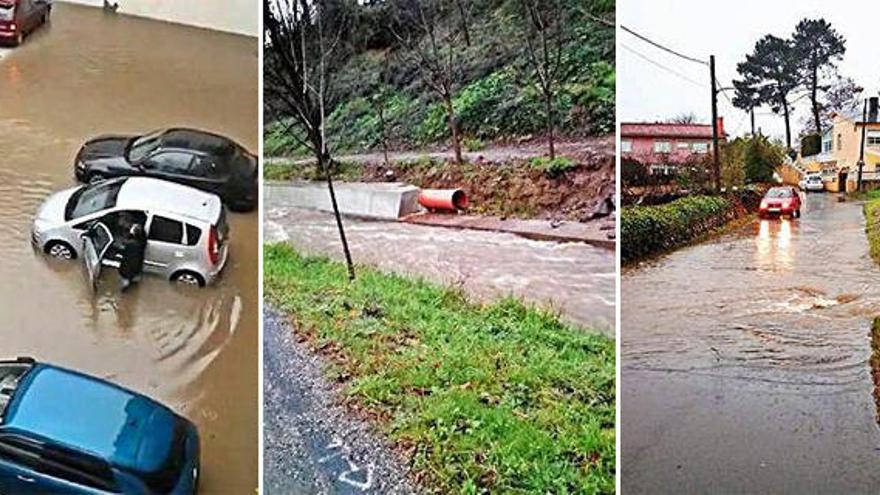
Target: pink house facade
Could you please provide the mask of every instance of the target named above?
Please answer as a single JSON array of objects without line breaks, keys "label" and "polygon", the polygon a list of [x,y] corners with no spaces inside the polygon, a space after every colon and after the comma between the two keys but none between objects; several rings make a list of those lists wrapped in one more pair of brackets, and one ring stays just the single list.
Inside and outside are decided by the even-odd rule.
[{"label": "pink house facade", "polygon": [[[712,124],[639,123],[621,123],[621,157],[636,160],[648,166],[651,173],[669,174],[674,172],[679,165],[711,156],[712,148]],[[726,135],[724,131],[723,118],[718,118],[719,139],[726,140]]]}]

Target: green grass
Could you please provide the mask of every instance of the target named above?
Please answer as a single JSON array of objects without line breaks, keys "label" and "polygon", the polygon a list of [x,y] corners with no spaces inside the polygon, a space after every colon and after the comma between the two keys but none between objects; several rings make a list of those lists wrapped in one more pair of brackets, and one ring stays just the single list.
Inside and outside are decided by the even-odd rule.
[{"label": "green grass", "polygon": [[323,258],[303,257],[284,244],[265,246],[265,288],[269,301],[291,316],[298,331],[333,359],[332,375],[347,379],[347,390],[353,401],[377,415],[386,434],[412,455],[413,468],[430,491],[448,493],[614,493],[615,461],[615,345],[611,338],[561,323],[555,315],[509,299],[492,304],[474,304],[462,292],[361,267],[356,281],[348,284],[344,265]]},{"label": "green grass", "polygon": [[[321,172],[315,164],[298,164],[290,162],[283,162],[281,163],[266,163],[263,168],[263,176],[265,180],[274,181],[306,180],[315,181],[322,181],[326,180],[326,176]],[[341,181],[358,181],[362,179],[363,175],[363,165],[357,163],[347,162],[335,162],[335,168],[333,174],[333,179]]]},{"label": "green grass", "polygon": [[866,194],[867,201],[864,206],[864,211],[866,219],[866,232],[869,244],[870,256],[878,263],[880,263],[880,191],[875,190]]}]

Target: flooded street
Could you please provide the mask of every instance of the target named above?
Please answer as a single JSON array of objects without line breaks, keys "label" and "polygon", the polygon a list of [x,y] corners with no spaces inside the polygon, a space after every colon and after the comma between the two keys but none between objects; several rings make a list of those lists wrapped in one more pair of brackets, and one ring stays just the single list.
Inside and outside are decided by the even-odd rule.
[{"label": "flooded street", "polygon": [[[424,277],[444,284],[459,285],[476,296],[493,298],[512,294],[534,303],[555,308],[569,321],[613,335],[615,307],[615,252],[579,243],[558,243],[529,240],[510,234],[468,230],[459,230],[400,223],[345,219],[346,232],[355,262],[377,266],[383,270]],[[324,254],[339,259],[343,257],[333,214],[297,209],[266,206],[264,233],[267,242],[287,241],[297,249],[310,254]]]},{"label": "flooded street", "polygon": [[258,44],[254,39],[129,17],[104,14],[101,10],[60,3],[54,6],[51,24],[38,30],[17,50],[0,50],[0,254],[0,276],[6,282],[0,286],[2,356],[26,355],[107,378],[154,397],[197,422],[202,436],[202,493],[252,493],[257,486],[258,393],[258,214],[231,214],[231,259],[217,285],[202,290],[179,288],[151,275],[126,295],[118,293],[116,271],[106,270],[97,296],[91,295],[79,262],[57,262],[31,249],[29,230],[37,208],[50,193],[74,185],[73,157],[86,138],[105,133],[138,133],[169,126],[197,127],[225,134],[256,153],[258,144]]},{"label": "flooded street", "polygon": [[631,493],[679,493],[877,493],[880,482],[880,441],[869,369],[871,319],[880,312],[880,272],[869,257],[860,203],[838,203],[835,195],[807,194],[802,220],[757,221],[732,234],[680,250],[622,274],[622,284],[622,449],[623,492]]}]

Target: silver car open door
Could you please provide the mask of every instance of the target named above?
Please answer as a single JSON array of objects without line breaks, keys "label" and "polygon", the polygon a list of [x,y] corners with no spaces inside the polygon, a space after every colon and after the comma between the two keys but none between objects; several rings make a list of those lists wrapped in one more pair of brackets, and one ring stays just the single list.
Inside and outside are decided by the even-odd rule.
[{"label": "silver car open door", "polygon": [[97,283],[101,273],[102,266],[102,262],[114,240],[112,233],[106,225],[100,222],[95,222],[86,232],[82,234],[83,246],[83,260],[88,281],[92,290],[97,291]]}]

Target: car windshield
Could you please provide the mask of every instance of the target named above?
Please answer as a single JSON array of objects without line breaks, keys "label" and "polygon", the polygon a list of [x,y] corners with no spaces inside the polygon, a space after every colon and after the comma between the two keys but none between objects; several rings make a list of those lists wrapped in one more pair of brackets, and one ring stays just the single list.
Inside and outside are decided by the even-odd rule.
[{"label": "car windshield", "polygon": [[769,191],[766,196],[769,198],[784,198],[791,197],[791,191],[786,188],[774,188]]},{"label": "car windshield", "polygon": [[11,362],[7,363],[0,363],[0,425],[3,425],[5,412],[8,405],[12,400],[17,389],[21,379],[32,366],[31,364],[18,362]]},{"label": "car windshield", "polygon": [[96,212],[114,207],[120,190],[126,179],[118,179],[102,182],[93,186],[85,186],[77,190],[71,197],[67,205],[65,213],[65,220],[69,220],[79,218]]},{"label": "car windshield", "polygon": [[161,138],[165,131],[156,131],[134,139],[129,143],[128,156],[129,162],[134,163],[140,162],[145,158],[152,154],[155,150],[159,148],[161,144]]}]

